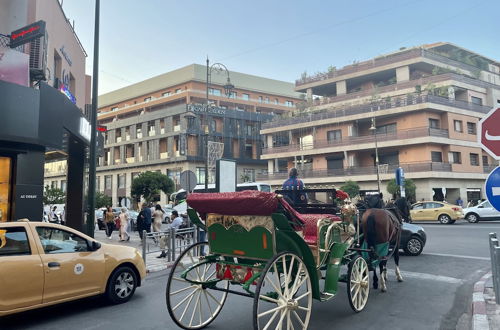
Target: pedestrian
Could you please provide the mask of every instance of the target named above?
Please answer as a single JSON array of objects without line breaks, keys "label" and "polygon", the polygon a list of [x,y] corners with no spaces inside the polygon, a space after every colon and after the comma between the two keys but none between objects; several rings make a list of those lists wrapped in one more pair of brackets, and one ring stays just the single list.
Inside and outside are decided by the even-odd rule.
[{"label": "pedestrian", "polygon": [[112,238],[112,233],[114,229],[114,223],[115,217],[112,210],[111,206],[108,206],[104,219],[107,238],[110,239]]},{"label": "pedestrian", "polygon": [[[130,217],[129,216],[128,211],[126,207],[123,207],[119,216],[120,220],[120,241],[128,241],[130,240],[130,236],[127,231],[129,224]],[[127,239],[124,238],[127,237]]]},{"label": "pedestrian", "polygon": [[64,225],[66,225],[66,207],[64,206],[63,210],[60,216],[61,217],[60,221],[61,219],[61,224]]},{"label": "pedestrian", "polygon": [[139,234],[142,240],[143,238],[143,231],[145,231],[148,233],[152,232],[151,231],[151,210],[147,205],[146,203],[143,203],[141,212],[139,213],[138,220],[140,220],[140,225],[142,225],[138,228],[139,230]]},{"label": "pedestrian", "polygon": [[158,203],[155,207],[155,211],[153,213],[153,232],[160,232],[164,214],[160,205]]},{"label": "pedestrian", "polygon": [[58,223],[59,221],[58,217],[56,213],[57,206],[53,206],[53,207],[49,213],[48,217],[48,221],[51,223]]},{"label": "pedestrian", "polygon": [[[173,229],[177,230],[180,228],[183,223],[183,219],[179,215],[177,211],[173,210],[171,215],[172,221],[170,225],[170,228],[175,228]],[[165,245],[166,247],[166,236],[165,236],[160,239],[160,248],[162,252],[161,253],[157,258],[166,258]],[[172,239],[176,239],[173,236]]]},{"label": "pedestrian", "polygon": [[459,196],[457,200],[456,201],[456,205],[461,206],[459,207],[463,207],[463,201],[460,196]]},{"label": "pedestrian", "polygon": [[296,168],[291,168],[289,172],[289,178],[283,183],[282,188],[283,190],[287,190],[286,196],[288,197],[287,200],[289,203],[291,200],[292,205],[297,204],[307,204],[307,197],[306,193],[299,193],[298,190],[304,189],[303,181],[297,178],[298,172]]}]

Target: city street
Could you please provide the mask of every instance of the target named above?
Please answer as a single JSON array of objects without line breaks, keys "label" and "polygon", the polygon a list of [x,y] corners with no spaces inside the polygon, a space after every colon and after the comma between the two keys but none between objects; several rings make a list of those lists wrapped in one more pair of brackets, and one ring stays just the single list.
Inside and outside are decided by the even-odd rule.
[{"label": "city street", "polygon": [[[353,313],[349,306],[345,291],[345,285],[340,284],[340,294],[324,304],[314,301],[309,328],[314,329],[418,329],[465,329],[469,327],[469,313],[473,285],[490,267],[488,241],[488,232],[500,232],[500,222],[482,222],[478,224],[471,224],[461,220],[453,225],[423,224],[428,236],[427,244],[422,255],[415,257],[403,256],[400,263],[405,281],[399,284],[390,270],[388,292],[371,291],[367,306],[360,314]],[[177,329],[176,325],[171,321],[165,306],[166,271],[150,274],[143,286],[137,290],[131,301],[123,305],[110,306],[95,298],[11,316],[0,320],[0,329],[161,329]],[[252,329],[252,300],[230,294],[223,309],[216,320],[210,325],[210,329]],[[389,262],[389,268],[393,269],[393,262]]]}]

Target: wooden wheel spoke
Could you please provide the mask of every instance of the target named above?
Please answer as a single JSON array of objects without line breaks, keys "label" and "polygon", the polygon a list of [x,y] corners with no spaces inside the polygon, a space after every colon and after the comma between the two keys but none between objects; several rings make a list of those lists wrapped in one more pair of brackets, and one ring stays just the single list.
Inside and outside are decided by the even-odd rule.
[{"label": "wooden wheel spoke", "polygon": [[272,313],[278,311],[282,310],[285,307],[283,306],[279,306],[275,307],[271,309],[266,311],[259,314],[258,315],[259,318]]},{"label": "wooden wheel spoke", "polygon": [[188,295],[183,299],[174,307],[171,309],[174,311],[187,300],[191,298],[197,291],[196,289],[194,290]]},{"label": "wooden wheel spoke", "polygon": [[296,311],[292,311],[292,313],[296,318],[299,322],[301,325],[303,329],[305,326],[304,322],[302,321],[300,317],[297,313]]},{"label": "wooden wheel spoke", "polygon": [[194,285],[192,285],[187,287],[186,287],[182,289],[180,289],[176,291],[170,293],[171,297],[173,295],[179,294],[177,293],[181,293],[194,287]]},{"label": "wooden wheel spoke", "polygon": [[269,302],[278,304],[278,300],[272,298],[265,295],[260,295],[260,299],[265,300]]},{"label": "wooden wheel spoke", "polygon": [[203,293],[208,307],[211,317],[215,316],[214,315],[213,311],[212,310],[210,302],[209,302],[206,290],[203,290]]},{"label": "wooden wheel spoke", "polygon": [[210,292],[205,290],[204,292],[206,292],[210,298],[211,298],[216,302],[219,307],[221,304]]},{"label": "wooden wheel spoke", "polygon": [[274,320],[279,312],[280,312],[280,310],[276,310],[278,311],[275,311],[271,318],[269,320],[266,324],[264,328],[263,329],[263,330],[267,330]]},{"label": "wooden wheel spoke", "polygon": [[197,291],[198,295],[198,299],[196,299],[196,302],[192,312],[191,318],[189,322],[189,325],[191,328],[192,324],[194,317],[195,313],[196,313],[199,301],[200,293],[201,292]]},{"label": "wooden wheel spoke", "polygon": [[[194,294],[198,291],[193,291],[193,292],[190,296],[188,302],[185,307],[182,314],[181,315],[180,319],[178,320],[181,322],[185,315],[187,310],[188,310],[188,306],[189,307],[194,296]],[[175,311],[175,308],[174,309]]]}]

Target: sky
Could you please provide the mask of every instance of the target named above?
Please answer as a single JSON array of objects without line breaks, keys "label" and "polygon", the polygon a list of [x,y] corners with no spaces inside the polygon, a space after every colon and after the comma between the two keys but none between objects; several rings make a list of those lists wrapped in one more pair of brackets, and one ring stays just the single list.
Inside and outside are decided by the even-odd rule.
[{"label": "sky", "polygon": [[[249,1],[203,0],[101,0],[100,17],[99,95],[193,63],[204,64],[208,55],[211,63],[221,62],[230,70],[294,83],[305,70],[309,74],[326,71],[331,64],[338,68],[406,47],[441,41],[451,42],[485,56],[500,61],[500,47],[498,43],[500,2],[496,0],[343,0],[302,0],[253,0]],[[87,53],[87,73],[92,74],[95,0],[62,0],[66,16],[75,23],[75,29]]]}]

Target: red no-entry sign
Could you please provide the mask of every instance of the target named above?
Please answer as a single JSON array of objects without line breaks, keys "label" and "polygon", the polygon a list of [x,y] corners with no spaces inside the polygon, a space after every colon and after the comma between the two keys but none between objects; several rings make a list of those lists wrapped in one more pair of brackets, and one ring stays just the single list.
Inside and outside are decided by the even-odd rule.
[{"label": "red no-entry sign", "polygon": [[479,122],[478,142],[481,144],[482,148],[486,151],[493,157],[498,160],[500,160],[500,108],[496,108],[498,109],[493,109],[482,119]]}]

